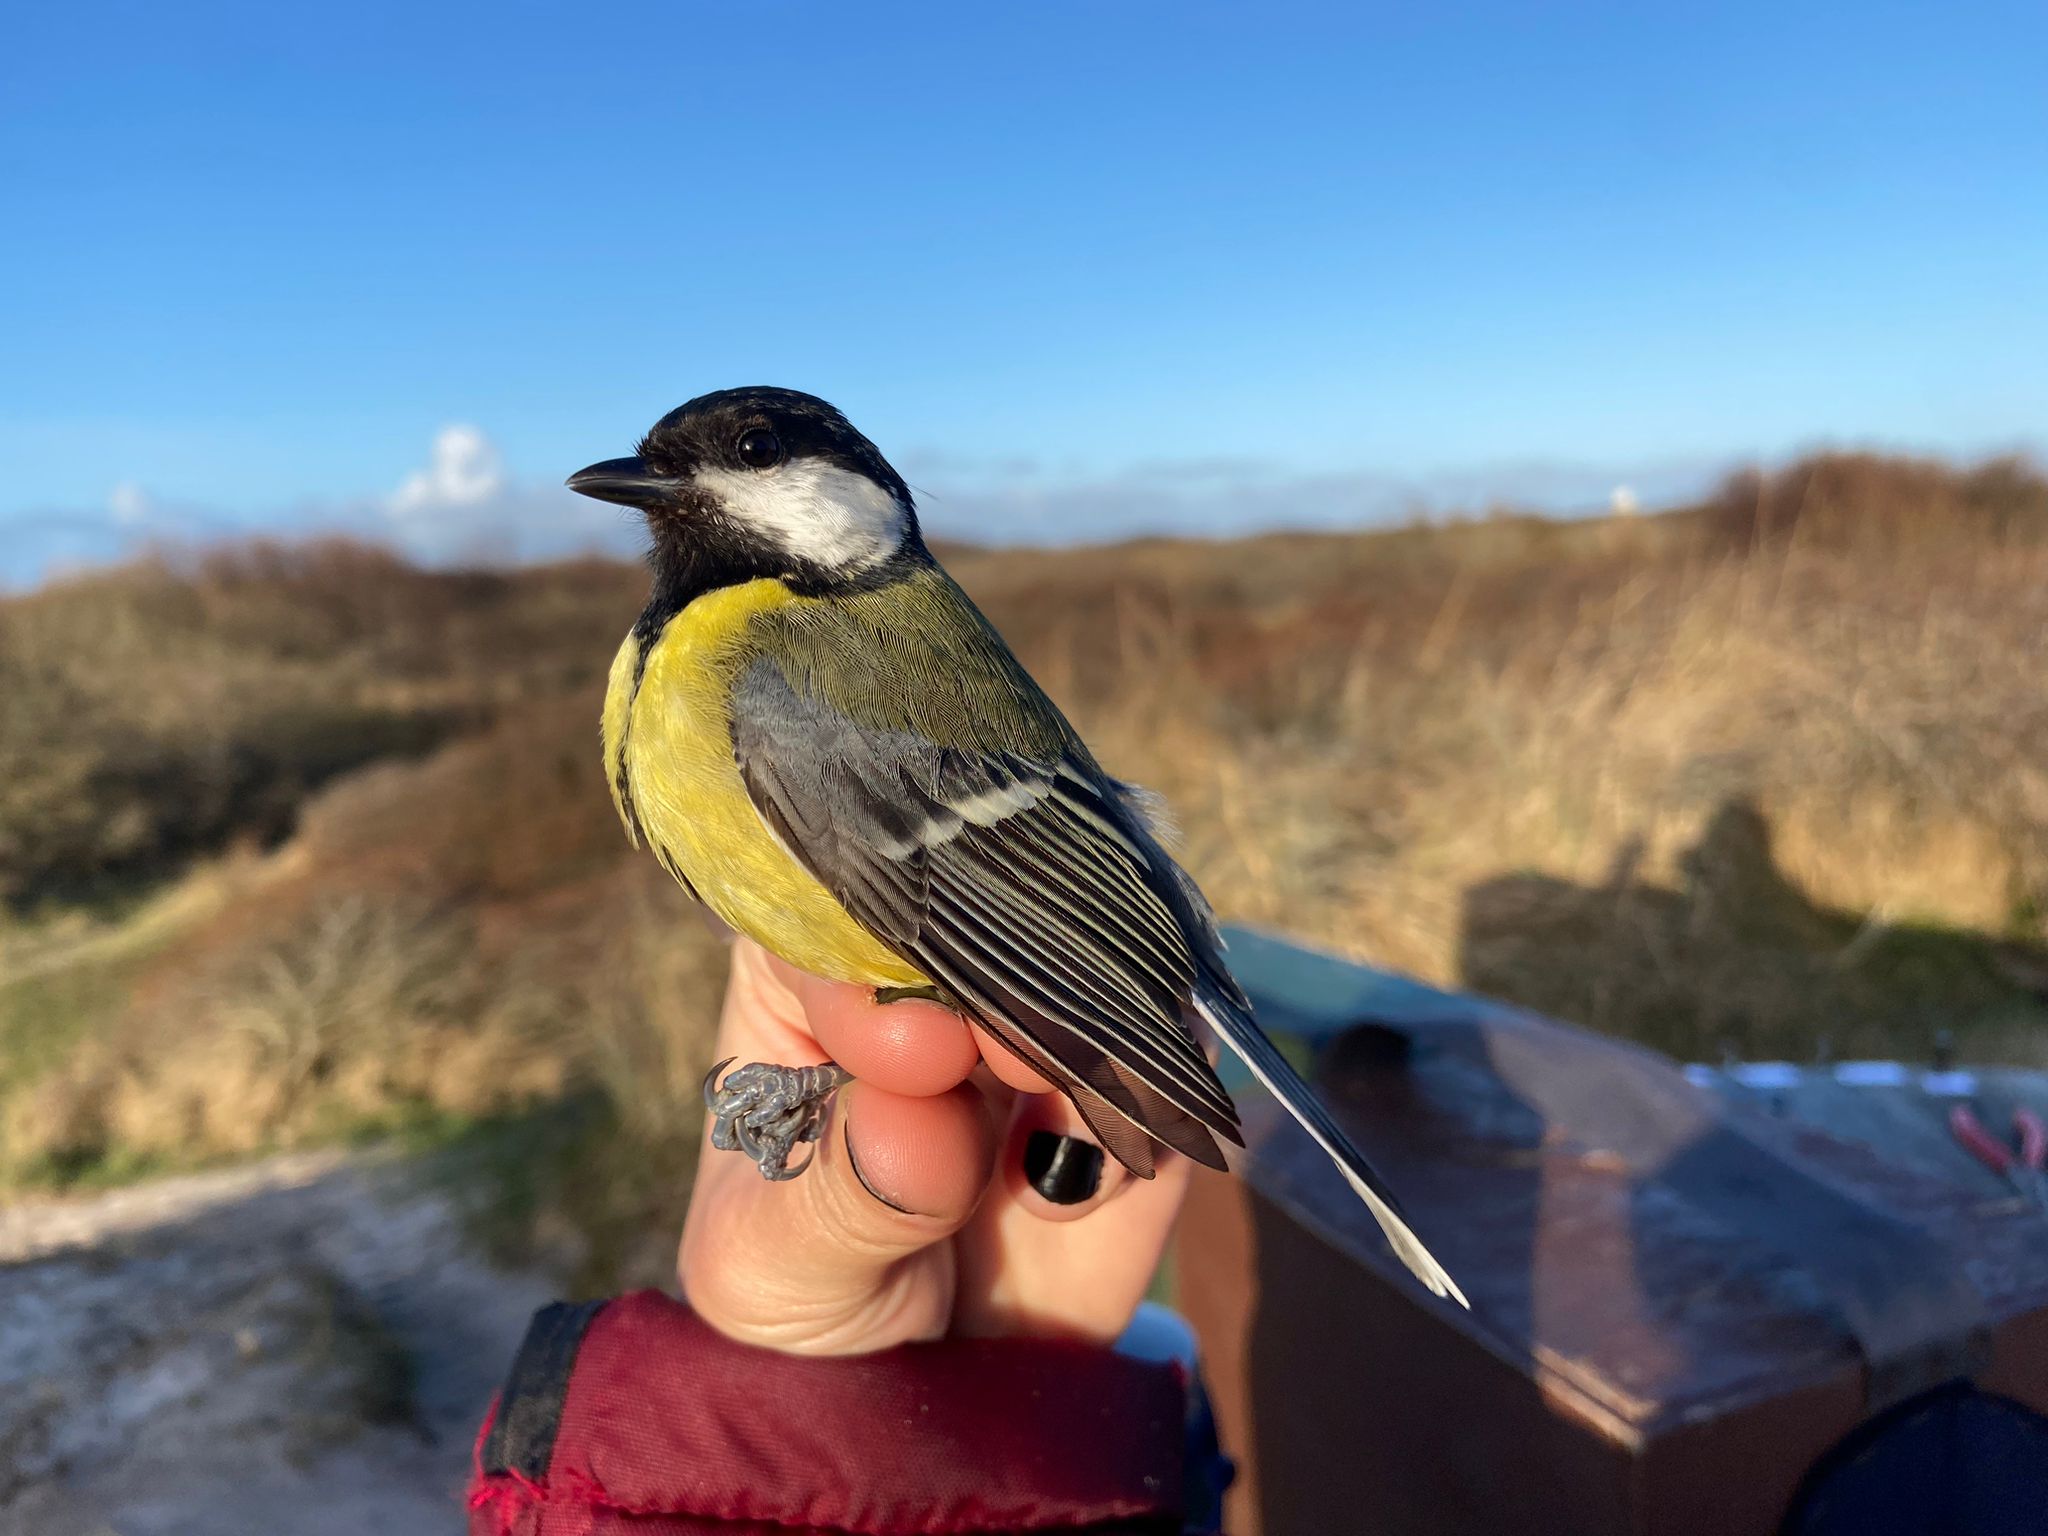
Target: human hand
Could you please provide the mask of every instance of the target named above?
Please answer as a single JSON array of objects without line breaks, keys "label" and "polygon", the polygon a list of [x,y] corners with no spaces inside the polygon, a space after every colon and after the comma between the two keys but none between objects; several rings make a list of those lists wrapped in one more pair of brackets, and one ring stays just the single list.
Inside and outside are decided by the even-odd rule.
[{"label": "human hand", "polygon": [[1123,1331],[1151,1280],[1176,1216],[1192,1165],[1162,1149],[1156,1179],[1139,1181],[1101,1152],[1064,1096],[987,1035],[936,1003],[912,1000],[878,1006],[866,989],[810,978],[743,938],[736,942],[715,1057],[799,1066],[831,1059],[852,1073],[808,1171],[790,1182],[769,1183],[747,1159],[705,1148],[681,1243],[678,1277],[698,1315],[732,1338],[793,1354],[852,1355],[947,1335],[1048,1334],[1108,1343]]}]

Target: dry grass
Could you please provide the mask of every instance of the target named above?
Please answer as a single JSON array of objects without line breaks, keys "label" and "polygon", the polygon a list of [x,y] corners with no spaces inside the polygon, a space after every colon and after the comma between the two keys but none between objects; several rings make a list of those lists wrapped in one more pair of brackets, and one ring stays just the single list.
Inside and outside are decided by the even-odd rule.
[{"label": "dry grass", "polygon": [[1921,1051],[1939,1027],[1996,1029],[2044,1017],[2018,976],[2024,956],[1986,941],[2038,945],[2048,877],[2048,718],[2037,685],[2048,651],[2048,493],[2005,465],[1962,477],[1929,466],[1854,459],[1804,466],[1775,482],[1736,482],[1715,503],[1682,517],[1562,527],[1510,521],[1389,541],[1279,540],[1269,561],[1184,545],[1119,552],[1092,611],[1065,600],[1055,556],[968,575],[1112,765],[1166,792],[1188,832],[1187,857],[1227,915],[1288,930],[1432,980],[1491,991],[1691,1056],[1854,1050]]},{"label": "dry grass", "polygon": [[[1440,529],[951,556],[955,569],[1115,769],[1165,792],[1185,829],[1185,855],[1228,917],[1284,929],[1368,960],[1509,997],[1689,1056],[1923,1051],[1942,1027],[1977,1054],[2041,1055],[2048,876],[2048,485],[2012,464],[1970,471],[1851,457],[1734,483],[1706,505],[1666,517],[1563,524],[1514,517]],[[119,572],[1,605],[0,885],[36,917],[0,929],[0,1179],[48,1183],[395,1127],[460,1138],[515,1192],[508,1230],[571,1232],[589,1284],[658,1271],[689,1177],[720,949],[688,903],[619,839],[594,758],[597,677],[639,600],[637,573],[599,564],[490,576],[428,576],[362,550],[261,551]],[[159,892],[139,905],[76,906],[111,881]]]},{"label": "dry grass", "polygon": [[0,901],[47,903],[101,896],[155,878],[234,834],[268,840],[283,836],[307,791],[339,773],[380,758],[423,751],[455,732],[476,727],[504,702],[589,681],[602,673],[613,607],[630,602],[631,576],[611,564],[560,565],[538,575],[428,575],[381,551],[340,542],[300,546],[246,545],[175,561],[162,558],[64,583],[0,604]]}]

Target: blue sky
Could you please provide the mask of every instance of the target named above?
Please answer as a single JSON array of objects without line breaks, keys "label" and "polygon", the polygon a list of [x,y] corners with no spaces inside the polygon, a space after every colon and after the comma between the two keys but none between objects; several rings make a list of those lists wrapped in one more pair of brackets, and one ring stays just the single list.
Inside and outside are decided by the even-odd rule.
[{"label": "blue sky", "polygon": [[11,15],[0,64],[0,570],[14,580],[145,534],[334,525],[387,533],[424,554],[529,553],[631,538],[612,513],[557,493],[562,474],[619,450],[681,398],[733,382],[783,382],[840,402],[922,489],[933,526],[998,540],[1379,519],[1509,498],[1582,507],[1625,481],[1656,500],[1733,463],[1839,441],[1968,454],[2048,442],[2048,14],[2039,5],[1381,6],[397,5],[40,5]]}]

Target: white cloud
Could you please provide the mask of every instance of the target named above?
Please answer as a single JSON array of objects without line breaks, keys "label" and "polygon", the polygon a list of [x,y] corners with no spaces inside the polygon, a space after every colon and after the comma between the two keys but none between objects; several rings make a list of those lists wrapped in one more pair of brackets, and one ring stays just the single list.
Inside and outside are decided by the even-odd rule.
[{"label": "white cloud", "polygon": [[157,509],[154,501],[139,483],[125,480],[114,486],[108,497],[107,510],[114,523],[119,527],[134,528],[148,524],[153,518]]},{"label": "white cloud", "polygon": [[506,489],[506,478],[500,454],[492,440],[479,428],[465,423],[452,423],[441,428],[434,438],[429,465],[409,475],[389,499],[390,511],[401,517],[453,508],[473,508],[491,501]]},{"label": "white cloud", "polygon": [[570,493],[556,481],[525,482],[509,473],[495,441],[478,425],[453,421],[435,432],[425,466],[407,475],[393,492],[379,499],[306,507],[304,517],[309,523],[386,539],[412,557],[430,563],[508,563],[592,552],[632,555],[645,545],[644,528],[638,515]]}]

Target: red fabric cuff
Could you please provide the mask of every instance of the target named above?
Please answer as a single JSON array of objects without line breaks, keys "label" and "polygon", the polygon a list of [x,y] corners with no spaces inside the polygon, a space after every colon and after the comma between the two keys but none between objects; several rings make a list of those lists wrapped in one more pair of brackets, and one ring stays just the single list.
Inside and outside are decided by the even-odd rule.
[{"label": "red fabric cuff", "polygon": [[[661,1292],[640,1292],[574,1316],[580,1339],[543,1341],[541,1371],[529,1367],[548,1314],[543,1312],[485,1432],[470,1500],[472,1536],[639,1536],[738,1531],[753,1536],[926,1536],[1063,1531],[1177,1533],[1181,1528],[1185,1390],[1180,1372],[1084,1345],[1032,1339],[950,1340],[853,1358],[823,1359],[785,1355],[729,1341]],[[567,1389],[535,1390],[551,1376]]]}]

